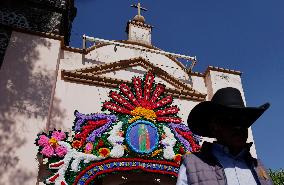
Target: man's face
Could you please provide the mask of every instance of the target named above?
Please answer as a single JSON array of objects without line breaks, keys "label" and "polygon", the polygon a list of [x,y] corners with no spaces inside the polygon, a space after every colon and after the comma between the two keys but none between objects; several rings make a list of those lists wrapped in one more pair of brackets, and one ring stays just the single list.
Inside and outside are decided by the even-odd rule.
[{"label": "man's face", "polygon": [[244,127],[240,126],[235,126],[228,124],[216,124],[213,128],[214,134],[218,142],[220,142],[229,147],[240,149],[245,147],[248,136],[248,129]]}]

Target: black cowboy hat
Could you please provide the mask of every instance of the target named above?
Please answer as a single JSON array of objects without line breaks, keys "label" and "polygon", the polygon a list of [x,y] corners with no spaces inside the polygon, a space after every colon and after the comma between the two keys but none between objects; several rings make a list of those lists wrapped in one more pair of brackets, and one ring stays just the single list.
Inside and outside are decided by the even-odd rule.
[{"label": "black cowboy hat", "polygon": [[201,102],[192,109],[188,117],[187,123],[190,128],[192,132],[198,135],[208,137],[214,137],[211,132],[212,131],[208,128],[208,124],[212,122],[212,124],[222,124],[238,126],[242,126],[248,128],[263,114],[263,112],[269,108],[270,104],[266,103],[258,107],[245,107],[240,91],[238,89],[230,87],[220,89],[215,93],[210,101]]}]

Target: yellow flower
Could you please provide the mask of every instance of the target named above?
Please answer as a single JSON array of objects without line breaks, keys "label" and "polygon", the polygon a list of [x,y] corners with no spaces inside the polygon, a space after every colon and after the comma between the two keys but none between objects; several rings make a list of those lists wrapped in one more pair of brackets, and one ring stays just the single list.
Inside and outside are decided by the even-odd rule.
[{"label": "yellow flower", "polygon": [[133,118],[129,119],[129,121],[127,122],[132,123],[141,118],[140,116],[134,116]]},{"label": "yellow flower", "polygon": [[52,137],[53,138],[49,139],[49,144],[52,146],[57,146],[58,144],[57,140],[56,139]]},{"label": "yellow flower", "polygon": [[155,150],[152,154],[151,157],[153,157],[159,154],[162,150],[163,149],[157,149],[159,150]]},{"label": "yellow flower", "polygon": [[129,123],[131,123],[142,117],[152,121],[155,121],[157,116],[156,115],[154,111],[149,109],[144,108],[140,106],[138,107],[137,107],[133,110],[131,111],[131,115],[135,116],[129,120]]}]

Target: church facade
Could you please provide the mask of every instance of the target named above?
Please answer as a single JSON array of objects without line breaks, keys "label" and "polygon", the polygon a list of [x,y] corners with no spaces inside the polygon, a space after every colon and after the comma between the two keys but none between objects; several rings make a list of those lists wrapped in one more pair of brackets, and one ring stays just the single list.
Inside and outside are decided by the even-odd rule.
[{"label": "church facade", "polygon": [[[174,184],[181,157],[185,153],[198,151],[204,140],[211,140],[207,138],[201,138],[193,134],[187,124],[187,117],[191,109],[200,102],[210,100],[213,94],[219,89],[227,86],[238,88],[244,97],[241,79],[241,72],[217,67],[209,66],[205,72],[195,72],[185,67],[178,59],[178,55],[164,51],[152,45],[151,40],[152,25],[146,24],[145,18],[138,13],[135,17],[127,22],[128,40],[106,41],[101,41],[88,48],[73,48],[65,45],[66,41],[62,36],[37,32],[27,32],[22,30],[12,31],[0,71],[1,123],[0,135],[6,142],[0,142],[6,152],[1,154],[0,162],[2,167],[0,184],[61,184]],[[253,141],[251,131],[248,140]],[[253,148],[251,154],[256,155]],[[191,60],[195,62],[194,56]]]}]

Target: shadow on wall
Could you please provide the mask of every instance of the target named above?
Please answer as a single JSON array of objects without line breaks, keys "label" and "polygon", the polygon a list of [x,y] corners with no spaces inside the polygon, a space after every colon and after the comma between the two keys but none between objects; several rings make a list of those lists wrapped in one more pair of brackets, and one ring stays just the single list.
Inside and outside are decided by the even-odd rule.
[{"label": "shadow on wall", "polygon": [[58,129],[63,130],[67,132],[71,132],[71,130],[69,127],[66,131],[66,128],[64,128],[62,121],[66,116],[66,110],[64,109],[60,106],[61,102],[61,100],[55,97],[54,96],[53,102],[51,116],[50,116],[51,118],[48,125],[47,124],[47,129],[50,130]]},{"label": "shadow on wall", "polygon": [[[20,162],[15,149],[31,144],[20,134],[25,132],[26,135],[34,126],[36,130],[46,124],[50,103],[53,84],[55,81],[55,72],[44,68],[40,59],[39,47],[51,48],[51,43],[43,38],[32,39],[27,43],[27,39],[15,36],[10,40],[9,49],[7,49],[6,55],[16,55],[16,60],[10,60],[2,65],[0,72],[0,150],[0,185],[12,184],[16,185],[20,184],[23,185],[28,184],[30,179],[36,177],[35,172],[31,172],[16,165]],[[57,114],[63,117],[65,116],[65,111],[59,108],[60,100],[56,100],[54,104],[56,108]],[[26,120],[37,120],[30,123],[25,123]],[[28,156],[29,149],[27,148],[25,152]],[[38,125],[31,125],[38,121]],[[9,179],[8,183],[5,179]]]}]

